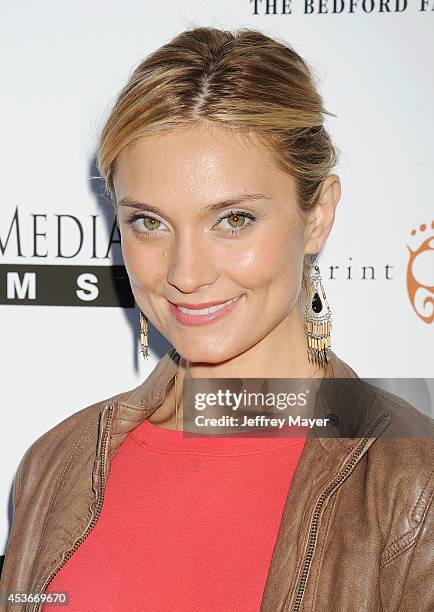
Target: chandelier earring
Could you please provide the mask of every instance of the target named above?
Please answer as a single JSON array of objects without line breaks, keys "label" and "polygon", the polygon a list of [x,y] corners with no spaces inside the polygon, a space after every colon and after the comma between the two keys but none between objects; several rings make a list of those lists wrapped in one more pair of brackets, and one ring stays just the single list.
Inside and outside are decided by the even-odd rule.
[{"label": "chandelier earring", "polygon": [[141,346],[140,351],[143,355],[144,359],[148,359],[149,355],[148,336],[148,320],[146,316],[140,310],[140,344]]},{"label": "chandelier earring", "polygon": [[305,328],[307,339],[307,346],[308,356],[310,363],[314,363],[321,367],[325,367],[329,360],[329,355],[331,344],[331,327],[332,321],[331,310],[328,303],[322,282],[319,265],[312,265],[310,269],[310,279],[308,295],[308,300],[305,311]]}]

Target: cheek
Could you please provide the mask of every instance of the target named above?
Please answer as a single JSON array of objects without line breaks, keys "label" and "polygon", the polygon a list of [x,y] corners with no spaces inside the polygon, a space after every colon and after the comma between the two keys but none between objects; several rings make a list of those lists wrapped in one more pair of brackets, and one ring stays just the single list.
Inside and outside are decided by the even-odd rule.
[{"label": "cheek", "polygon": [[159,249],[152,248],[150,245],[143,245],[140,241],[128,238],[122,240],[122,252],[125,265],[131,285],[138,288],[147,289],[155,287],[166,274],[166,264],[167,258],[166,253]]},{"label": "cheek", "polygon": [[237,279],[240,284],[252,288],[259,288],[271,285],[283,285],[286,290],[290,287],[298,284],[302,269],[303,259],[302,239],[300,233],[288,235],[288,231],[276,234],[273,239],[259,239],[253,244],[240,249],[236,254],[232,252],[227,264],[231,272],[231,276]]}]

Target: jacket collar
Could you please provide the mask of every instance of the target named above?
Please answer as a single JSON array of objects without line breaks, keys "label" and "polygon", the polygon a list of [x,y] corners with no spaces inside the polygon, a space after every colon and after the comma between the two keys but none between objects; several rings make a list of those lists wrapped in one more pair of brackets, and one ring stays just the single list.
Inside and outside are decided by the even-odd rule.
[{"label": "jacket collar", "polygon": [[[158,361],[154,369],[143,383],[131,390],[116,397],[121,405],[144,410],[149,417],[161,404],[164,400],[167,390],[175,375],[181,357],[173,347]],[[330,358],[325,368],[324,378],[358,378],[357,374],[347,364],[337,357],[333,351],[330,351]]]},{"label": "jacket collar", "polygon": [[151,415],[163,402],[167,391],[176,373],[179,364],[180,356],[173,347],[163,355],[145,381],[133,389],[123,394],[119,397],[119,401],[123,406],[127,406],[145,411],[146,417]]}]

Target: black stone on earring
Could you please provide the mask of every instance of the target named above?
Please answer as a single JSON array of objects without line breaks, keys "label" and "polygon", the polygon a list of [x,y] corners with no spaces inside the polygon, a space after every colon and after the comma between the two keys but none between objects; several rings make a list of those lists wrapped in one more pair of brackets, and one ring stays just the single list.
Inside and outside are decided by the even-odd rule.
[{"label": "black stone on earring", "polygon": [[321,312],[323,307],[319,294],[316,292],[314,295],[312,302],[312,310],[317,314]]}]

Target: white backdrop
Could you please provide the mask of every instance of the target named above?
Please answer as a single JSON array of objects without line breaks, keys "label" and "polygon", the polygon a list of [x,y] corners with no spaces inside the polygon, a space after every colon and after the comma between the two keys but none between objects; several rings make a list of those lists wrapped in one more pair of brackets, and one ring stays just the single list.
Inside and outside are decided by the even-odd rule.
[{"label": "white backdrop", "polygon": [[[154,329],[149,336],[154,357],[145,364],[138,352],[138,310],[118,306],[74,305],[54,306],[31,303],[14,292],[14,273],[36,270],[36,287],[42,265],[64,266],[49,278],[49,294],[63,293],[56,280],[65,277],[67,266],[83,266],[82,270],[122,263],[118,243],[105,259],[112,221],[110,204],[97,197],[101,185],[93,177],[97,135],[116,96],[135,66],[149,53],[187,27],[207,25],[223,28],[252,27],[287,40],[310,64],[318,77],[326,108],[337,115],[326,123],[342,155],[337,171],[344,187],[334,228],[319,263],[334,319],[332,349],[363,377],[417,378],[408,385],[415,398],[420,396],[424,412],[429,412],[433,396],[434,342],[433,303],[422,306],[423,299],[434,292],[433,120],[434,0],[364,0],[336,0],[333,13],[333,0],[285,0],[262,2],[245,0],[174,0],[158,3],[133,0],[71,3],[48,1],[20,3],[0,1],[1,79],[0,114],[2,141],[0,160],[2,179],[0,215],[0,309],[2,420],[0,514],[0,554],[5,548],[11,509],[10,486],[20,459],[34,439],[77,410],[142,382],[169,345]],[[74,257],[58,258],[57,215],[74,215],[83,226],[83,246]],[[80,238],[77,221],[62,218],[61,253],[77,252]],[[410,248],[416,253],[411,269],[421,288],[412,304],[407,288]]]}]

